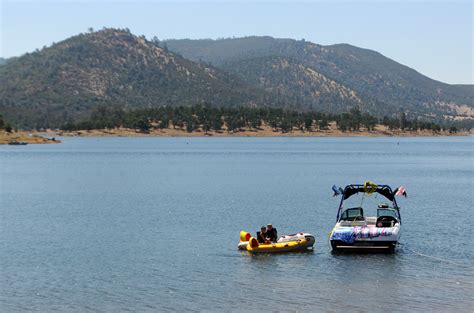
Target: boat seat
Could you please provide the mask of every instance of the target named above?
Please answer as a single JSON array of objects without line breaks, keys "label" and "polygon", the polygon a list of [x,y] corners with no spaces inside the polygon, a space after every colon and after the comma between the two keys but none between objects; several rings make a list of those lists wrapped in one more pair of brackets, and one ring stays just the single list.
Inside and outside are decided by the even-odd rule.
[{"label": "boat seat", "polygon": [[393,227],[398,221],[395,217],[389,216],[381,216],[377,218],[377,227]]}]

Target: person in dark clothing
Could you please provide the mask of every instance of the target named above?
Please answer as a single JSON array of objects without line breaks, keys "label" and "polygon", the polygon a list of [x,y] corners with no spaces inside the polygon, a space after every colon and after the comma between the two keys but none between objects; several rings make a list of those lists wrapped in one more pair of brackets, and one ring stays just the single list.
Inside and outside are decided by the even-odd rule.
[{"label": "person in dark clothing", "polygon": [[278,238],[277,235],[277,229],[272,226],[272,224],[268,224],[266,230],[266,238],[267,240],[272,242],[276,242]]},{"label": "person in dark clothing", "polygon": [[267,231],[265,226],[262,226],[260,232],[257,232],[257,238],[258,242],[262,244],[267,243],[268,243],[267,236]]}]

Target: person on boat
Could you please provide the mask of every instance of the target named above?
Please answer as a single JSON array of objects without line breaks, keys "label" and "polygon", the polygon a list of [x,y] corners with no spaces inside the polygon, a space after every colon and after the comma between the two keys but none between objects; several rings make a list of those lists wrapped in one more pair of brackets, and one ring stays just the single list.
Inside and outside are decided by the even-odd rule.
[{"label": "person on boat", "polygon": [[258,242],[262,244],[269,243],[269,241],[267,239],[267,230],[265,226],[262,226],[260,232],[257,232],[257,238]]},{"label": "person on boat", "polygon": [[272,226],[272,224],[268,224],[266,230],[266,239],[271,242],[276,242],[278,238],[277,237],[277,229]]}]

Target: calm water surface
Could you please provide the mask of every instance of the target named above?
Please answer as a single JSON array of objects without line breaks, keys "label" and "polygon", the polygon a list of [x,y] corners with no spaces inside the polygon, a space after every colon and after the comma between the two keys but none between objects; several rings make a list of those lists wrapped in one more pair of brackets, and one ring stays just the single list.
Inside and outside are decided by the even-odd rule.
[{"label": "calm water surface", "polygon": [[[472,137],[456,138],[65,138],[63,143],[55,145],[0,146],[0,311],[50,310],[71,311],[163,310],[230,311],[293,310],[304,311],[472,311],[474,304],[474,253],[473,232],[474,146]],[[403,221],[402,244],[395,255],[332,255],[328,246],[327,237],[334,224],[339,198],[332,198],[331,185],[362,183],[365,179],[398,187],[401,183],[407,188],[408,199],[399,199]],[[253,231],[271,221],[281,233],[304,231],[316,234],[315,252],[294,254],[253,256],[236,250],[240,229]],[[421,253],[441,260],[416,254]]]}]

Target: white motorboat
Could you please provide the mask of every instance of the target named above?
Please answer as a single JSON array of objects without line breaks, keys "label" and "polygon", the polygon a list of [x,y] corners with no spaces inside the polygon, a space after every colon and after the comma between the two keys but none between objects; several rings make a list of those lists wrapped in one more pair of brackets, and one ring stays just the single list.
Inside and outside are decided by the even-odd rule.
[{"label": "white motorboat", "polygon": [[[398,188],[394,191],[387,185],[377,185],[367,181],[364,185],[354,184],[346,186],[344,189],[339,188],[339,192],[333,187],[335,194],[342,196],[338,210],[336,223],[330,235],[330,240],[333,251],[346,250],[383,250],[393,252],[399,240],[401,223],[400,209],[396,201],[395,196],[398,192]],[[384,200],[388,200],[390,204],[385,203],[380,203],[373,208],[369,207],[362,207],[364,197],[374,194],[384,196]],[[359,205],[354,207],[346,204],[349,198],[362,192],[362,199]],[[371,209],[376,211],[376,216],[365,216],[364,210],[370,211]]]}]

